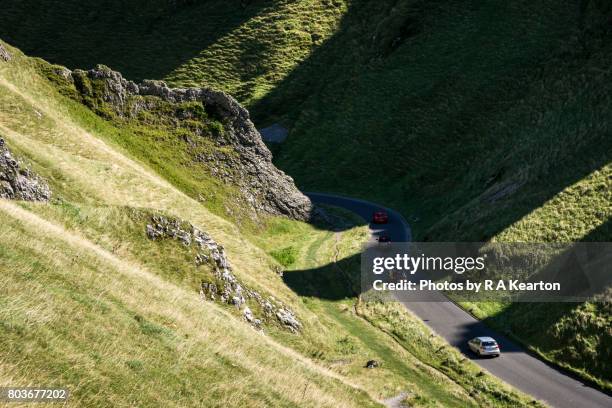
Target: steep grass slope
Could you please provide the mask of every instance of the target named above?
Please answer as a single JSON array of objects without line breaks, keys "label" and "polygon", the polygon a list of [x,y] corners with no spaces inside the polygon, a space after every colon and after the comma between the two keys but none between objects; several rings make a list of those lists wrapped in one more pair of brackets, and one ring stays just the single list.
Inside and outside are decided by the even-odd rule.
[{"label": "steep grass slope", "polygon": [[[269,254],[285,249],[284,241],[296,244],[294,262],[296,268],[335,270],[333,260],[354,257],[366,235],[364,228],[340,215],[342,234],[285,219],[268,218],[267,227],[246,235],[235,225],[219,217],[168,180],[166,173],[150,168],[138,149],[132,150],[118,139],[123,123],[111,121],[62,93],[64,89],[48,79],[44,61],[29,58],[2,42],[13,58],[0,61],[0,134],[14,153],[49,183],[53,198],[48,204],[0,200],[0,268],[3,278],[0,287],[0,380],[3,384],[64,386],[71,389],[71,406],[303,406],[376,406],[379,400],[407,391],[418,400],[448,406],[527,406],[529,399],[497,381],[451,350],[436,354],[434,360],[404,347],[350,311],[354,300],[324,303],[297,296],[277,273],[278,265]],[[249,297],[247,303],[261,323],[249,324],[244,304],[240,309],[225,302],[203,300],[199,289],[216,273],[213,263],[194,264],[197,247],[174,239],[149,239],[147,231],[160,217],[185,219],[223,246],[239,284],[291,312],[301,325],[295,334],[275,314],[268,315]],[[383,362],[382,369],[371,371],[362,366],[371,357]],[[433,342],[440,341],[421,325],[418,335]],[[356,265],[344,265],[353,273]]]},{"label": "steep grass slope", "polygon": [[[483,2],[444,1],[428,2],[406,0],[380,2],[350,1],[335,33],[314,51],[268,94],[251,103],[256,121],[263,125],[279,120],[291,128],[290,139],[276,151],[278,165],[292,175],[303,189],[333,191],[372,199],[400,209],[410,220],[418,240],[483,240],[534,241],[611,240],[612,210],[612,123],[609,116],[612,92],[608,62],[612,55],[609,4],[601,1]],[[609,388],[612,345],[609,304],[591,303],[584,305],[516,305],[508,309],[499,305],[471,305],[483,318],[490,317],[491,324],[521,340],[543,356]],[[216,58],[207,61],[249,75],[245,68],[228,65]],[[260,64],[269,60],[263,52]]]},{"label": "steep grass slope", "polygon": [[[608,63],[612,54],[609,3],[600,1],[472,2],[432,1],[350,2],[335,33],[268,94],[252,105],[255,118],[263,125],[279,120],[292,129],[287,143],[278,149],[276,162],[305,189],[334,191],[381,201],[402,211],[409,219],[419,240],[484,240],[535,241],[610,240],[612,211],[612,123],[609,116],[612,91]],[[543,356],[609,388],[611,341],[609,304],[591,303],[584,305],[519,305],[509,308],[487,305],[478,308],[481,317],[527,344]]]},{"label": "steep grass slope", "polygon": [[[276,161],[303,189],[332,191],[372,199],[401,210],[411,223],[418,240],[489,240],[534,241],[611,240],[612,210],[612,144],[610,60],[612,53],[610,2],[602,0],[553,1],[402,0],[262,1],[154,2],[154,6],[110,12],[74,1],[10,2],[0,18],[0,34],[33,52],[63,62],[103,63],[123,68],[134,77],[165,77],[175,85],[204,84],[234,92],[250,109],[259,127],[279,121],[291,129],[286,144],[276,148]],[[549,358],[609,388],[611,339],[609,304],[588,304],[574,307],[480,305],[478,313]],[[537,307],[539,319],[530,319],[523,308]],[[76,35],[67,35],[56,27],[75,27]],[[81,15],[90,15],[87,26],[81,26]],[[114,31],[114,38],[98,33]],[[41,15],[46,4],[51,14]]]},{"label": "steep grass slope", "polygon": [[[159,278],[141,266],[123,260],[92,242],[13,204],[2,202],[0,212],[3,227],[0,239],[2,255],[0,264],[3,271],[2,294],[2,342],[0,362],[2,383],[35,386],[42,383],[68,387],[72,390],[71,406],[202,406],[257,406],[302,404],[335,406],[346,404],[358,406],[371,404],[366,395],[353,388],[264,336],[259,336],[215,306],[201,303],[194,294]],[[306,396],[298,389],[308,384],[312,391]]]},{"label": "steep grass slope", "polygon": [[[274,292],[278,299],[294,297],[275,275],[265,254],[242,238],[235,226],[215,216],[159,176],[80,126],[66,109],[58,92],[32,68],[37,65],[12,49],[14,60],[0,65],[1,133],[15,152],[28,160],[36,171],[51,182],[55,204],[22,206],[5,201],[1,202],[2,324],[2,383],[35,385],[50,382],[73,389],[72,406],[130,405],[167,406],[288,405],[302,403],[308,405],[366,405],[374,403],[365,393],[266,336],[261,336],[226,309],[211,303],[202,303],[194,287],[160,277],[161,259],[137,259],[137,241],[122,233],[129,208],[162,210],[193,221],[224,243],[239,277],[254,287],[268,286],[261,292]],[[141,240],[149,244],[149,254],[156,250],[143,232],[147,217],[134,226]],[[311,388],[307,396],[298,389],[300,377]],[[176,268],[182,265],[168,259]],[[97,228],[106,232],[91,233]]]},{"label": "steep grass slope", "polygon": [[127,2],[113,0],[102,5],[93,5],[75,0],[10,1],[5,6],[0,21],[0,38],[17,45],[25,52],[74,69],[104,64],[121,72],[132,80],[168,78],[174,82],[193,86],[205,84],[228,92],[242,101],[255,100],[268,92],[333,31],[346,8],[346,0],[306,0],[302,1],[280,0],[142,0]]},{"label": "steep grass slope", "polygon": [[[606,222],[604,183],[610,150],[606,112],[609,102],[609,70],[605,67],[610,53],[609,6],[599,0],[578,0],[563,4],[553,1],[486,2],[394,0],[375,2],[362,0],[346,1],[162,1],[122,4],[105,9],[75,1],[47,2],[8,2],[0,21],[0,35],[33,53],[75,68],[102,63],[123,71],[129,79],[165,78],[175,85],[205,85],[228,91],[253,110],[259,126],[281,118],[291,129],[291,137],[278,153],[277,161],[305,188],[338,191],[386,201],[410,215],[418,237],[432,239],[485,239],[496,235],[546,203],[567,202],[579,209],[571,222],[552,228],[556,218],[535,213],[545,224],[530,232],[532,240],[565,240],[584,235]],[[552,198],[584,179],[593,181],[594,194],[588,203],[574,201],[572,193]]]},{"label": "steep grass slope", "polygon": [[[287,262],[283,280],[302,297],[305,305],[327,329],[326,337],[335,332],[334,342],[318,342],[316,349],[307,350],[315,359],[347,375],[366,388],[369,384],[381,399],[403,394],[411,407],[458,406],[511,406],[524,403],[492,377],[428,329],[422,322],[399,305],[376,301],[364,301],[355,298],[361,284],[358,254],[368,233],[363,220],[349,213],[326,207],[327,215],[336,220],[334,231],[322,230],[307,224],[296,225],[285,220],[276,220],[269,227],[266,234],[254,238],[261,247],[272,249],[272,255],[283,254],[282,260]],[[364,369],[365,360],[374,360],[380,365],[378,369]],[[392,321],[393,330],[389,330],[383,322]],[[442,389],[432,384],[446,384]]]}]

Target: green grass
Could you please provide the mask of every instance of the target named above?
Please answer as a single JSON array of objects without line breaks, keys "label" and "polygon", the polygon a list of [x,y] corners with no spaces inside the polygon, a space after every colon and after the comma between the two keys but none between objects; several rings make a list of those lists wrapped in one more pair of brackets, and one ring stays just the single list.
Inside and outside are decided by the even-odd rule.
[{"label": "green grass", "polygon": [[[411,223],[416,240],[443,241],[565,241],[580,240],[609,241],[612,237],[612,183],[610,178],[612,154],[612,125],[608,113],[612,104],[608,63],[612,50],[609,33],[596,25],[597,11],[590,5],[588,29],[581,29],[576,8],[553,2],[401,2],[401,13],[391,12],[389,3],[353,2],[335,34],[268,96],[252,106],[256,121],[263,124],[278,120],[290,125],[290,139],[276,151],[276,162],[305,190],[330,191],[370,199],[400,210]],[[605,325],[611,320],[607,307],[588,305],[576,309],[594,309],[588,318],[561,305],[537,305],[541,321],[519,311],[530,306],[517,306],[494,315],[480,314],[490,322],[503,321],[526,346],[539,350],[545,358],[571,369],[609,389],[612,342]],[[372,27],[395,29],[387,20],[400,18],[400,13],[410,34],[389,50],[372,38]]]},{"label": "green grass", "polygon": [[[260,1],[241,7],[238,3],[221,1],[132,3],[109,8],[73,1],[9,2],[0,17],[0,35],[34,54],[75,67],[104,63],[125,72],[130,78],[164,78],[174,85],[207,85],[231,92],[250,109],[258,127],[280,121],[291,130],[287,143],[275,148],[276,164],[291,175],[302,189],[329,191],[371,199],[400,210],[410,222],[417,240],[442,241],[537,241],[611,240],[612,210],[611,69],[610,4],[601,0],[560,1],[394,0]],[[565,366],[609,388],[612,342],[605,326],[611,317],[607,308],[587,303],[567,311],[564,306],[536,305],[545,318],[538,323],[517,312],[522,306],[482,308],[480,316],[515,333],[518,339],[552,361]],[[523,330],[535,324],[542,336]],[[286,243],[266,252],[289,248]],[[572,351],[564,352],[571,338]]]},{"label": "green grass", "polygon": [[[350,311],[355,302],[352,278],[358,270],[357,256],[368,233],[363,221],[341,211],[328,209],[335,225],[313,225],[270,217],[259,231],[243,230],[217,215],[182,189],[167,173],[139,160],[138,154],[121,143],[120,136],[130,139],[129,124],[108,121],[62,94],[40,69],[41,61],[33,61],[11,48],[15,60],[0,64],[0,133],[14,153],[48,181],[54,194],[50,204],[0,201],[0,269],[4,277],[0,288],[0,383],[32,385],[44,383],[70,388],[72,406],[257,406],[377,406],[379,401],[407,389],[447,406],[479,406],[498,399],[492,394],[479,401],[469,396],[463,386],[423,363],[394,340]],[[224,246],[240,284],[281,301],[295,312],[303,326],[299,334],[291,333],[273,318],[265,320],[263,333],[256,332],[233,306],[200,299],[199,284],[211,278],[212,269],[194,264],[194,249],[173,240],[148,240],[145,230],[152,214],[162,213],[194,223]],[[315,271],[318,278],[335,283],[325,290],[343,298],[334,302],[299,295],[299,288],[290,286],[284,277]],[[291,254],[291,264],[281,278],[273,253]],[[370,357],[386,362],[382,369],[368,370],[363,366]],[[528,400],[521,394],[512,391],[513,407]],[[310,285],[317,289],[321,281],[313,280]]]},{"label": "green grass", "polygon": [[[20,211],[13,204],[1,203],[0,216],[3,227],[0,237],[0,268],[3,272],[0,301],[0,381],[4,384],[34,385],[42,383],[69,388],[71,395],[68,406],[188,406],[289,406],[298,404],[311,406],[374,405],[367,394],[331,377],[265,336],[254,335],[253,330],[216,306],[199,300],[193,290],[156,277],[155,270],[159,263],[145,267],[120,251],[117,257],[73,230],[67,230],[53,221],[40,221],[30,210],[44,212],[60,209],[35,206]],[[304,387],[310,388],[307,396],[300,392]],[[121,243],[127,245],[133,241],[125,239]],[[99,222],[90,216],[89,222]]]},{"label": "green grass", "polygon": [[[607,62],[612,54],[612,42],[604,24],[611,11],[604,2],[591,1],[582,16],[577,6],[553,1],[536,2],[423,2],[419,1],[379,2],[351,1],[335,33],[261,100],[242,99],[250,106],[257,124],[265,125],[277,120],[287,124],[291,132],[288,142],[276,150],[276,163],[296,179],[299,186],[307,190],[325,190],[372,199],[400,210],[410,220],[417,240],[441,241],[464,240],[534,241],[611,240],[612,207],[612,139],[610,71]],[[607,388],[611,385],[609,358],[612,342],[605,327],[610,318],[607,308],[588,304],[577,309],[596,309],[584,318],[585,314],[554,305],[536,306],[547,319],[528,319],[519,306],[491,315],[480,315],[511,326],[521,342],[539,351],[547,359],[567,367]],[[236,69],[219,61],[221,69]],[[535,334],[524,329],[535,326]]]},{"label": "green grass", "polygon": [[[235,308],[201,300],[197,285],[211,272],[205,267],[195,268],[191,250],[169,240],[158,243],[147,239],[144,230],[150,213],[160,212],[194,222],[225,246],[235,274],[244,284],[291,307],[305,323],[305,330],[312,330],[311,315],[273,270],[274,260],[245,238],[236,226],[218,216],[113,143],[114,128],[84,107],[69,102],[38,72],[36,64],[10,47],[14,60],[0,64],[0,132],[13,152],[49,182],[54,196],[50,204],[11,203],[0,199],[0,268],[3,278],[0,288],[0,383],[7,384],[67,386],[71,391],[69,406],[288,406],[376,406],[376,401],[363,389],[287,346],[300,336],[268,323],[264,336],[255,332]],[[85,117],[91,126],[82,125]]]},{"label": "green grass", "polygon": [[[508,388],[500,387],[496,379],[483,371],[454,348],[437,336],[432,335],[429,329],[416,317],[407,313],[401,304],[370,300],[359,305],[357,313],[373,325],[392,336],[396,341],[413,354],[418,356],[423,363],[440,371],[462,386],[470,396],[483,405],[503,406],[504,405],[511,406],[516,403],[513,394]],[[417,393],[408,397],[409,402],[418,406],[436,405],[427,395]]]},{"label": "green grass", "polygon": [[290,246],[277,250],[271,251],[270,254],[274,259],[284,267],[288,267],[294,264],[296,260],[296,250],[294,246]]},{"label": "green grass", "polygon": [[553,304],[521,303],[512,304],[486,303],[466,303],[461,305],[491,326],[527,346],[531,351],[547,361],[559,364],[567,370],[608,391],[612,390],[612,384],[609,378],[609,362],[612,355],[612,335],[609,329],[612,323],[612,313],[609,302],[588,302],[580,304],[568,303]]},{"label": "green grass", "polygon": [[[315,349],[310,345],[300,346],[315,359],[338,370],[383,399],[407,392],[414,407],[439,406],[530,406],[530,399],[520,396],[466,359],[435,335],[415,317],[401,309],[380,309],[388,306],[361,303],[356,296],[359,285],[359,252],[368,235],[368,231],[362,219],[349,212],[331,207],[325,207],[338,232],[331,232],[322,225],[310,225],[279,219],[272,220],[264,231],[254,238],[262,248],[269,250],[291,241],[296,254],[293,263],[284,270],[285,281],[299,293],[315,290],[320,291],[316,296],[302,295],[302,301],[317,319],[322,336],[317,336]],[[372,370],[364,368],[366,362],[372,359],[379,361],[381,368]],[[380,322],[388,317],[395,331]],[[396,335],[401,331],[404,337],[400,339]],[[302,274],[303,279],[293,278]]]},{"label": "green grass", "polygon": [[[1,18],[5,38],[54,61],[84,67],[103,62],[133,78],[162,77],[177,85],[206,85],[229,91],[252,109],[260,126],[280,119],[291,128],[291,138],[278,151],[277,163],[291,174],[306,189],[329,190],[371,198],[396,207],[412,220],[418,239],[449,239],[484,240],[503,232],[568,187],[592,175],[604,184],[606,177],[598,174],[609,163],[609,71],[606,66],[611,47],[601,24],[609,10],[601,1],[582,1],[588,6],[581,16],[578,5],[562,5],[557,2],[464,2],[449,0],[430,3],[414,0],[373,2],[369,1],[258,1],[246,3],[209,1],[121,5],[114,13],[77,2],[11,3]],[[558,219],[548,218],[531,239],[561,240],[577,229],[583,235],[605,222],[610,214],[600,190],[590,203],[581,203],[560,229]],[[122,41],[103,41],[110,25]],[[118,26],[112,15],[120,12],[127,17]],[[81,16],[88,15],[92,23],[81,29]],[[56,26],[75,28],[57,32]],[[44,7],[44,24],[38,23]],[[155,57],[157,64],[145,63]],[[303,41],[308,35],[316,41]],[[172,69],[156,68],[170,64]]]},{"label": "green grass", "polygon": [[[101,63],[123,72],[128,78],[137,80],[167,78],[173,82],[193,85],[205,83],[209,86],[226,90],[242,100],[258,100],[289,74],[296,64],[302,61],[331,35],[347,7],[347,0],[307,0],[303,1],[277,0],[233,1],[217,0],[192,1],[186,0],[172,1],[164,0],[125,2],[116,0],[99,7],[77,1],[40,1],[11,2],[0,18],[0,39],[18,45],[24,52],[73,68],[89,68]],[[113,32],[113,40],[109,42],[98,40],[107,37],[109,32]]]}]

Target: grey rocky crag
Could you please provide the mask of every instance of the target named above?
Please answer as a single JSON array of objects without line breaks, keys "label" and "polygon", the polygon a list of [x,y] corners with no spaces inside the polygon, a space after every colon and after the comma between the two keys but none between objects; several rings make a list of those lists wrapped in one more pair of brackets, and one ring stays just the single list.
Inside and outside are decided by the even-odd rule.
[{"label": "grey rocky crag", "polygon": [[2,44],[0,44],[0,60],[6,62],[7,62],[11,61],[12,57],[10,53],[4,48]]},{"label": "grey rocky crag", "polygon": [[[279,301],[271,297],[266,297],[242,284],[233,273],[232,268],[223,248],[206,233],[189,223],[181,220],[160,215],[156,215],[151,218],[151,223],[146,226],[146,234],[151,240],[172,239],[178,240],[187,247],[196,246],[197,252],[194,258],[194,263],[199,266],[204,265],[211,266],[213,273],[213,279],[201,283],[200,292],[202,299],[206,300],[217,301],[235,306],[240,311],[243,318],[254,327],[261,330],[265,322],[275,318],[282,326],[295,333],[301,330],[302,326],[293,312]],[[259,319],[251,308],[262,311]]]},{"label": "grey rocky crag", "polygon": [[34,201],[49,201],[51,194],[48,184],[44,180],[27,168],[23,168],[21,164],[14,157],[6,145],[4,139],[0,138],[0,198],[21,200]]},{"label": "grey rocky crag", "polygon": [[[190,102],[200,102],[207,111],[213,112],[223,124],[223,133],[212,136],[213,142],[220,148],[208,154],[200,155],[194,159],[209,167],[211,174],[227,183],[237,187],[242,195],[241,201],[245,202],[257,213],[281,215],[300,220],[308,220],[312,209],[311,201],[297,189],[292,179],[272,164],[272,156],[249,117],[249,112],[245,109],[233,98],[226,93],[204,88],[170,88],[162,81],[145,81],[139,84],[127,80],[119,73],[104,66],[99,66],[89,71],[61,69],[55,74],[72,82],[81,93],[94,92],[107,104],[113,107],[115,114],[124,117],[136,117],[143,111],[154,112],[155,102],[152,98],[175,104]],[[183,120],[179,116],[172,120]],[[92,88],[91,83],[98,84]],[[190,116],[184,119],[194,119]]]}]

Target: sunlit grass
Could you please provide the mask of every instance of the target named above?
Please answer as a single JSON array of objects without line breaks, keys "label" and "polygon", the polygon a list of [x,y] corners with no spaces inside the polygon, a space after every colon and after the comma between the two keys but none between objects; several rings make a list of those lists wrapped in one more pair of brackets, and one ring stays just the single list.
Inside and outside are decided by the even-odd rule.
[{"label": "sunlit grass", "polygon": [[[368,235],[367,226],[349,214],[331,210],[343,232],[332,232],[323,227],[271,217],[259,232],[244,231],[216,215],[168,179],[168,174],[138,159],[129,145],[122,143],[115,129],[81,106],[66,102],[46,80],[39,76],[36,65],[11,48],[16,60],[0,66],[0,133],[12,150],[50,183],[54,198],[47,204],[0,202],[0,265],[4,278],[0,285],[0,362],[2,382],[23,385],[56,385],[71,388],[71,406],[250,406],[367,406],[408,389],[449,406],[475,405],[461,385],[430,368],[391,338],[353,314],[351,297],[334,303],[298,296],[284,283],[272,254],[292,246],[290,268],[319,268],[346,259],[355,259]],[[264,334],[256,332],[232,306],[202,301],[198,293],[199,281],[211,271],[194,266],[191,250],[174,241],[155,242],[146,237],[145,228],[151,214],[159,212],[187,220],[205,231],[225,247],[236,276],[246,285],[291,307],[304,325],[300,334],[293,334],[276,324],[265,324]],[[387,362],[380,370],[370,371],[362,366],[371,357]],[[359,265],[352,260],[346,267],[354,268]]]},{"label": "sunlit grass", "polygon": [[[338,300],[321,299],[316,297],[303,297],[303,302],[316,318],[317,325],[325,336],[314,335],[316,348],[307,345],[305,351],[315,359],[354,380],[379,398],[384,399],[408,392],[414,407],[437,406],[521,406],[529,401],[490,375],[481,373],[481,369],[466,359],[446,343],[400,305],[387,305],[361,304],[355,295]],[[360,265],[359,260],[362,247],[369,234],[367,226],[363,220],[348,212],[328,206],[326,212],[338,222],[336,233],[310,225],[278,219],[269,223],[267,229],[254,239],[263,248],[281,248],[289,241],[295,250],[295,259],[285,270],[284,274],[301,273],[308,274],[310,270],[321,268],[321,273],[331,274],[340,279],[359,278]],[[373,359],[382,364],[380,369],[369,370],[364,367],[366,362]],[[341,274],[337,269],[345,269]]]},{"label": "sunlit grass", "polygon": [[[348,386],[267,337],[256,335],[252,329],[212,304],[202,302],[193,293],[156,276],[138,264],[125,261],[78,235],[7,202],[0,202],[0,216],[4,227],[0,237],[1,261],[4,277],[1,287],[3,306],[0,319],[2,325],[1,362],[11,368],[11,380],[23,385],[45,383],[71,388],[73,406],[131,405],[150,406],[186,406],[190,405],[225,406],[230,403],[248,406],[303,403],[309,405],[367,404],[367,395],[348,391]],[[309,385],[310,392],[305,396],[299,388]]]}]

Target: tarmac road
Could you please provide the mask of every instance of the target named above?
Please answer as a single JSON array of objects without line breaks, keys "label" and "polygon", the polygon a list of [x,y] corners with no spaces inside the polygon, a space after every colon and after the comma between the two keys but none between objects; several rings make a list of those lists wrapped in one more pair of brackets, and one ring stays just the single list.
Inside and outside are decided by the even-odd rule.
[{"label": "tarmac road", "polygon": [[[440,302],[423,302],[413,301],[403,302],[405,307],[420,318],[434,331],[460,350],[467,357],[491,373],[520,390],[554,407],[563,408],[612,408],[612,397],[587,385],[581,381],[531,355],[522,347],[487,327],[481,322],[440,294]],[[354,212],[369,221],[374,211],[385,210],[389,215],[389,223],[384,225],[370,225],[373,239],[384,234],[389,236],[393,242],[411,241],[411,233],[409,225],[399,213],[371,202],[328,194],[316,193],[306,193],[314,203],[332,205]],[[467,340],[477,336],[490,336],[496,339],[501,347],[502,355],[496,358],[481,358],[472,353],[467,346]]]}]

